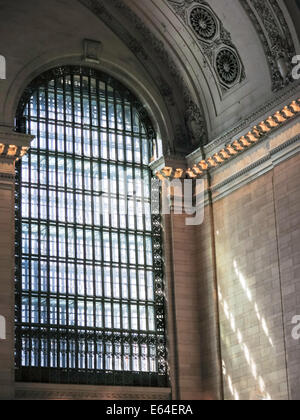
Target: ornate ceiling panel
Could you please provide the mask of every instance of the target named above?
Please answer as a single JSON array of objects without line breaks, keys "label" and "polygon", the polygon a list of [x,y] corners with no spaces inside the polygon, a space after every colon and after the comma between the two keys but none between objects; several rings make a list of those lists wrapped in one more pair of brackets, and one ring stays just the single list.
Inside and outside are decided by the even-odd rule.
[{"label": "ornate ceiling panel", "polygon": [[[272,98],[272,91],[279,91],[292,82],[291,75],[291,57],[296,53],[291,33],[284,14],[276,0],[232,0],[225,10],[216,1],[192,0],[145,0],[145,2],[136,0],[79,0],[112,30],[134,54],[147,71],[161,95],[169,111],[172,126],[175,132],[174,139],[169,139],[170,153],[184,153],[200,145],[205,145],[215,137],[221,135],[224,128],[229,129]],[[258,32],[263,48],[257,43]],[[245,13],[246,8],[249,18]]]},{"label": "ornate ceiling panel", "polygon": [[[229,0],[225,2],[218,0],[85,0],[54,0],[50,3],[27,0],[26,6],[32,19],[23,19],[21,11],[5,1],[1,10],[3,37],[6,41],[2,51],[11,65],[7,80],[1,84],[0,107],[2,124],[13,125],[15,108],[20,94],[31,79],[52,66],[87,63],[117,77],[136,93],[146,107],[164,144],[164,153],[188,154],[204,144],[206,149],[226,133],[230,133],[278,95],[284,95],[288,90],[296,87],[298,83],[291,83],[289,68],[285,70],[286,63],[299,47],[291,14],[298,10],[294,1],[292,9],[287,9],[282,0]],[[16,24],[24,36],[17,40],[13,29]],[[273,94],[271,87],[281,92]],[[243,6],[247,3],[247,14]]]},{"label": "ornate ceiling panel", "polygon": [[240,83],[245,79],[245,70],[237,49],[232,41],[230,31],[226,30],[222,22],[207,2],[200,0],[167,0],[180,18],[184,21],[185,25],[193,31],[197,38],[200,46],[208,62],[217,82],[221,88],[225,92]]}]

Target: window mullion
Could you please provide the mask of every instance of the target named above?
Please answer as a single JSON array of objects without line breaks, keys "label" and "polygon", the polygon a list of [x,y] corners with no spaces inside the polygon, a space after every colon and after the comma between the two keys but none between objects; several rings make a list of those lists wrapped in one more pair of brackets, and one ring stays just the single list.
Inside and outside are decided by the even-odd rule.
[{"label": "window mullion", "polygon": [[[91,159],[90,163],[91,173],[91,213],[92,217],[91,221],[92,229],[92,257],[93,263],[92,267],[93,285],[93,301],[92,299],[93,307],[93,317],[94,337],[93,341],[94,347],[93,358],[94,356],[94,370],[96,370],[97,351],[96,318],[96,277],[95,279],[96,273],[95,266],[96,262],[95,247],[96,249],[95,238],[95,200],[94,181],[95,177],[94,170],[94,163]],[[92,96],[91,77],[89,74],[88,83],[89,104],[90,124],[90,145],[91,155],[94,159],[93,134],[93,115]]]},{"label": "window mullion", "polygon": [[[77,253],[78,247],[78,242],[76,224],[76,202],[74,202],[73,209],[73,221],[74,247],[74,254],[75,258],[74,263],[74,284],[75,294],[73,302],[74,306],[74,314],[75,326],[78,326],[78,280],[78,272],[77,267],[78,257]],[[73,188],[76,189],[76,158],[75,160],[76,152],[76,147],[75,128],[76,124],[75,113],[75,97],[74,76],[72,73],[70,77],[71,81],[71,95],[72,117],[72,127],[73,147],[74,163],[73,170],[74,168],[73,179]],[[79,367],[78,363],[79,351],[79,346],[78,342],[79,338],[78,329],[72,329],[72,335],[75,340],[75,355],[72,356],[75,358],[75,367],[78,372]]]},{"label": "window mullion", "polygon": [[59,205],[59,177],[58,154],[58,138],[57,123],[58,119],[57,102],[57,78],[54,81],[54,93],[55,121],[54,125],[55,127],[55,153],[56,175],[56,228],[57,251],[56,270],[56,296],[55,300],[56,304],[56,324],[57,356],[57,368],[60,368],[60,333],[59,310],[59,299],[58,297],[60,293],[59,274],[59,269],[60,249],[60,229],[59,224],[60,220]]},{"label": "window mullion", "polygon": [[[22,182],[22,161],[20,167],[16,195],[16,218],[29,230],[24,235],[24,249],[16,247],[17,276],[16,293],[16,364],[19,368],[18,379],[50,382],[122,385],[143,385],[168,384],[163,368],[150,374],[152,343],[163,338],[165,328],[158,317],[163,311],[163,301],[154,286],[155,299],[153,303],[150,273],[152,269],[155,284],[163,281],[159,258],[159,239],[158,218],[152,218],[155,233],[150,228],[148,207],[150,203],[143,181],[150,184],[150,170],[145,159],[150,153],[152,139],[147,143],[139,112],[141,105],[131,94],[116,81],[93,69],[62,67],[44,74],[40,84],[35,80],[30,101],[25,107],[26,117],[20,114],[18,118],[27,119],[26,130],[37,137],[27,157],[29,182]],[[22,192],[24,187],[24,198],[28,203],[28,214],[22,214]],[[149,324],[154,309],[158,331]],[[128,207],[129,201],[132,214],[121,215],[124,206]],[[128,184],[133,186],[132,197],[128,197]],[[149,261],[150,241],[152,239],[152,261]],[[101,181],[105,181],[108,188],[99,189]],[[24,272],[24,291],[22,287],[22,263]],[[24,313],[22,317],[22,297],[24,301]]]}]

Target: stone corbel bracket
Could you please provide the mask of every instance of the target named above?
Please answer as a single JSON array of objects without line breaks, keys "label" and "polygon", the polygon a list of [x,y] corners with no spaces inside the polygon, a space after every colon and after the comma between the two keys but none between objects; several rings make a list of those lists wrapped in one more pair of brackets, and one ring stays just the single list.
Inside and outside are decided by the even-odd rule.
[{"label": "stone corbel bracket", "polygon": [[193,179],[205,177],[209,171],[219,168],[232,160],[255,145],[256,145],[262,141],[271,134],[283,127],[286,124],[300,115],[300,99],[299,99],[292,102],[263,121],[254,127],[247,133],[224,147],[212,156],[198,161],[191,167],[186,167],[187,163],[180,167],[177,165],[172,167],[170,162],[163,167],[156,166],[155,161],[152,167],[155,171],[157,178],[162,179],[172,176],[180,178]]},{"label": "stone corbel bracket", "polygon": [[[179,156],[170,155],[170,156],[161,158],[150,165],[152,171],[160,181],[161,192],[160,199],[160,207],[162,211],[168,211],[161,214],[168,214],[173,213],[177,215],[193,215],[196,208],[202,205],[202,202],[207,200],[207,194],[203,193],[202,186],[204,186],[204,191],[207,191],[207,180],[205,179],[198,182],[198,181],[189,177],[187,172],[186,159]],[[191,225],[194,223],[187,221],[187,225]],[[183,209],[183,201],[184,203],[184,212]]]},{"label": "stone corbel bracket", "polygon": [[29,149],[31,141],[34,139],[34,136],[23,134],[18,133],[13,131],[11,131],[7,128],[0,127],[0,159],[5,159],[15,161],[19,159],[25,155]]},{"label": "stone corbel bracket", "polygon": [[0,127],[0,178],[3,180],[7,180],[14,179],[15,175],[15,163],[25,155],[29,150],[31,141],[34,139],[34,136],[18,133],[14,131],[8,127]]},{"label": "stone corbel bracket", "polygon": [[171,181],[175,179],[182,179],[186,178],[187,164],[185,157],[173,155],[170,155],[166,157],[162,157],[150,164],[150,168],[157,178],[162,181],[167,180]]}]

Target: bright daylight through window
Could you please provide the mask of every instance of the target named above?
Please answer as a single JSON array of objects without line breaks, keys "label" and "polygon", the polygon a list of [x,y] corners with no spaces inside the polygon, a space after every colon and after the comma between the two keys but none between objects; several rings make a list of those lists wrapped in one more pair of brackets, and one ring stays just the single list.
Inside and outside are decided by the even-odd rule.
[{"label": "bright daylight through window", "polygon": [[18,165],[16,194],[17,256],[16,285],[16,377],[18,381],[37,381],[55,383],[120,385],[163,386],[168,385],[167,374],[164,317],[163,269],[160,218],[150,214],[151,174],[149,166],[156,140],[150,121],[138,100],[118,82],[106,75],[86,68],[65,67],[47,72],[29,86],[23,97],[17,118],[19,130],[35,136],[31,149]]}]

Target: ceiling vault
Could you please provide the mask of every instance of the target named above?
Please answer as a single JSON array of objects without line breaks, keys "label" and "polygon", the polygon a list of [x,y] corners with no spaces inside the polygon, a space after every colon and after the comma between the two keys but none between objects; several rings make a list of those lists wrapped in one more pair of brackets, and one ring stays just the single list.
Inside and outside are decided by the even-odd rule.
[{"label": "ceiling vault", "polygon": [[232,40],[231,33],[225,28],[223,23],[219,18],[210,5],[206,1],[200,0],[167,0],[176,13],[183,21],[186,27],[190,28],[196,37],[198,44],[215,79],[216,83],[223,94],[246,79],[245,69],[236,47]]},{"label": "ceiling vault", "polygon": [[[140,18],[127,6],[123,0],[110,0],[109,4],[99,0],[77,0],[95,14],[99,18],[117,35],[118,35],[127,46],[144,66],[146,68],[164,99],[167,106],[175,128],[175,138],[169,144],[169,149],[168,153],[185,153],[193,150],[201,144],[207,144],[208,139],[207,128],[201,104],[196,103],[177,65],[165,47],[164,42],[158,39]],[[179,109],[178,102],[182,108],[183,109]],[[177,94],[177,101],[174,99]],[[121,19],[117,19],[120,14]]]},{"label": "ceiling vault", "polygon": [[273,91],[278,91],[294,81],[292,77],[292,59],[296,54],[295,47],[290,30],[282,10],[279,5],[277,0],[239,0],[248,14],[255,27],[264,48],[265,53],[270,69],[272,81],[272,87]]}]

